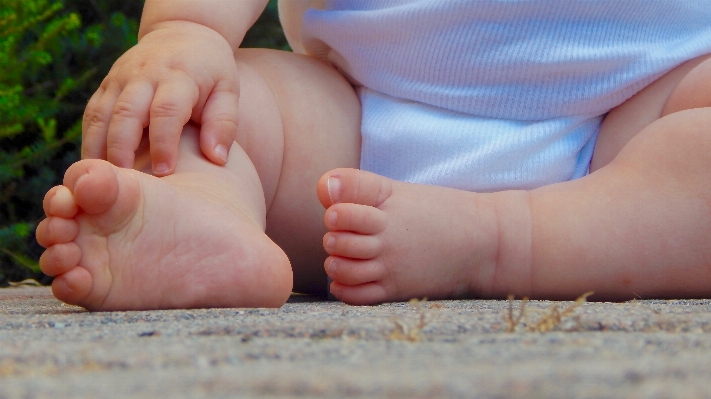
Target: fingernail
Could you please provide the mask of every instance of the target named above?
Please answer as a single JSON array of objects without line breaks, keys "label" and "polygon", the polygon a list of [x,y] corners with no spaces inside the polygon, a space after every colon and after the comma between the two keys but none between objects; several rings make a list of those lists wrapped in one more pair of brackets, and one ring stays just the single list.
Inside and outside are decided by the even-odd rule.
[{"label": "fingernail", "polygon": [[336,203],[340,199],[341,191],[341,182],[339,178],[333,177],[329,177],[327,181],[327,186],[330,199],[332,203]]},{"label": "fingernail", "polygon": [[159,163],[153,168],[154,174],[159,175],[163,175],[168,174],[170,170],[167,164],[165,163]]},{"label": "fingernail", "polygon": [[215,148],[215,153],[226,163],[228,159],[228,150],[226,146],[221,144]]}]

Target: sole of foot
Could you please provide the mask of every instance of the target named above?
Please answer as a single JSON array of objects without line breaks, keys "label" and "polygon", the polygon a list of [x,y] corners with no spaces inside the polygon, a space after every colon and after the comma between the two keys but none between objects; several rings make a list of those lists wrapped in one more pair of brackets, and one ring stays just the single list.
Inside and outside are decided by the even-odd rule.
[{"label": "sole of foot", "polygon": [[[133,310],[220,307],[279,307],[289,298],[292,286],[292,271],[285,253],[265,235],[258,215],[241,205],[238,196],[231,198],[198,188],[210,183],[211,176],[202,176],[200,185],[189,184],[178,175],[160,179],[131,169],[120,169],[102,160],[82,160],[71,166],[65,174],[63,185],[52,188],[45,197],[44,206],[47,217],[37,228],[37,241],[46,248],[40,260],[42,272],[55,277],[52,286],[53,294],[62,301],[92,310]],[[185,178],[196,179],[195,174]]]}]

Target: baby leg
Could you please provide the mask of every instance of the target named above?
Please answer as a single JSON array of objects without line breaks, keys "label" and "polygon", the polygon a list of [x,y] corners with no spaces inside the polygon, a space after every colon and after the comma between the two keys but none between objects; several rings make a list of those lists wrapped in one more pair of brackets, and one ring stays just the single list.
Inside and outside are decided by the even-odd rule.
[{"label": "baby leg", "polygon": [[711,77],[711,58],[707,55],[689,61],[672,70],[625,102],[608,113],[601,127],[591,165],[591,171],[595,171],[611,162],[629,141],[647,126],[659,118],[681,110],[711,106],[711,93],[708,89],[708,83],[697,84],[705,78]]},{"label": "baby leg", "polygon": [[[348,84],[331,68],[315,60],[286,53],[251,51],[237,54],[241,80],[240,136],[225,167],[215,166],[202,156],[198,147],[198,127],[187,125],[181,138],[178,166],[174,175],[158,178],[136,170],[121,169],[101,160],[83,160],[71,166],[65,175],[64,185],[53,188],[45,198],[46,219],[38,227],[37,240],[47,248],[40,261],[44,272],[55,277],[52,290],[59,299],[92,310],[259,306],[281,306],[292,290],[292,272],[287,254],[264,233],[268,224],[282,225],[296,235],[323,235],[321,213],[300,219],[301,224],[293,226],[293,219],[266,221],[283,210],[285,198],[304,203],[311,196],[311,209],[319,207],[312,190],[319,175],[333,166],[357,164],[359,107],[348,102],[354,95]],[[139,149],[135,167],[144,171],[149,164],[148,148]],[[302,159],[307,149],[316,152],[331,151],[325,161]],[[255,71],[265,68],[265,59],[280,72],[267,77]],[[342,113],[335,112],[339,100],[350,106]],[[307,96],[315,112],[301,104]],[[287,82],[297,75],[302,79],[297,82]],[[310,246],[320,248],[318,238]],[[273,90],[275,82],[284,90]],[[348,129],[353,120],[357,129]],[[324,118],[323,110],[332,111]],[[300,170],[286,170],[299,165]]]},{"label": "baby leg", "polygon": [[581,179],[535,190],[530,193],[530,205],[532,217],[532,297],[569,298],[589,290],[596,291],[595,300],[619,300],[635,298],[708,297],[711,293],[711,192],[711,183],[709,179],[711,139],[707,126],[711,123],[711,107],[676,112],[655,121],[632,138],[609,164]]},{"label": "baby leg", "polygon": [[[398,182],[361,171],[340,169],[329,172],[319,182],[319,198],[326,209],[325,222],[329,230],[323,243],[330,256],[324,266],[334,282],[330,288],[337,297],[349,303],[365,304],[427,296],[433,298],[464,296],[504,297],[508,294],[532,297],[570,299],[592,290],[596,299],[627,299],[635,297],[690,297],[711,295],[711,223],[711,184],[708,180],[711,112],[703,91],[690,96],[682,88],[710,87],[711,64],[702,57],[678,68],[609,115],[596,152],[596,171],[585,178],[532,190],[482,194]],[[612,142],[617,148],[605,148],[605,142]],[[610,133],[623,136],[607,141]]]},{"label": "baby leg", "polygon": [[[598,201],[587,212],[592,218],[584,228],[577,231],[591,235],[586,256],[596,268],[581,273],[591,273],[590,283],[597,279],[597,285],[608,286],[599,293],[608,292],[607,298],[654,297],[689,297],[708,296],[711,292],[709,281],[711,250],[708,244],[711,240],[711,232],[708,221],[711,204],[711,185],[708,179],[708,154],[711,137],[707,128],[711,119],[711,96],[707,88],[711,85],[711,56],[706,55],[682,64],[609,113],[602,126],[591,166],[592,175],[573,184],[599,188],[590,196]],[[564,265],[561,257],[548,263],[562,269]],[[578,246],[583,246],[584,239],[571,234]],[[582,225],[584,218],[579,216],[576,220]],[[575,255],[569,253],[571,263]],[[595,231],[595,226],[605,229]]]}]

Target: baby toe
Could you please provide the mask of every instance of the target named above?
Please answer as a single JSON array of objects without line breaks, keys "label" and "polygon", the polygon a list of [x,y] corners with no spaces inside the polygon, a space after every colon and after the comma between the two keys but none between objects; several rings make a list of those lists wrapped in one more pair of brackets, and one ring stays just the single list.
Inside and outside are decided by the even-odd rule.
[{"label": "baby toe", "polygon": [[387,215],[382,211],[374,207],[358,204],[346,203],[344,204],[334,204],[325,212],[324,219],[327,228],[332,231],[349,231],[361,234],[376,234],[384,230],[387,222]]},{"label": "baby toe", "polygon": [[71,304],[79,304],[90,295],[92,284],[92,278],[89,272],[84,267],[75,267],[65,273],[60,275],[55,278],[52,284],[52,292],[56,298],[63,302]]},{"label": "baby toe", "polygon": [[373,305],[382,303],[386,301],[388,297],[385,287],[378,283],[370,283],[353,286],[345,285],[336,282],[332,282],[330,288],[331,293],[337,298],[343,302],[352,305]]},{"label": "baby toe", "polygon": [[56,244],[67,243],[72,241],[77,237],[79,230],[78,223],[73,219],[67,219],[59,217],[48,217],[40,222],[36,231],[36,238],[39,244],[46,248]]},{"label": "baby toe", "polygon": [[325,271],[332,280],[344,285],[358,285],[371,282],[379,281],[387,276],[387,272],[383,265],[378,260],[356,260],[345,258],[330,256],[325,262]]},{"label": "baby toe", "polygon": [[78,207],[70,190],[65,186],[55,186],[46,193],[43,202],[43,208],[47,216],[54,216],[66,218],[72,218],[78,213]]},{"label": "baby toe", "polygon": [[322,204],[326,207],[336,203],[352,203],[372,206],[377,207],[390,197],[392,190],[392,180],[369,172],[362,171],[355,169],[347,169],[335,169],[322,176],[317,187],[318,196]]},{"label": "baby toe", "polygon": [[371,259],[377,257],[382,253],[383,247],[381,240],[374,236],[370,235],[363,235],[346,232],[330,232],[324,235],[323,242],[324,248],[328,254],[343,257],[357,259]]},{"label": "baby toe", "polygon": [[79,247],[76,243],[71,242],[71,243],[60,244],[54,245],[44,251],[39,260],[40,267],[43,273],[49,276],[56,276],[67,272],[77,266],[81,258],[81,251]]},{"label": "baby toe", "polygon": [[107,162],[99,160],[83,160],[72,164],[65,174],[64,183],[73,193],[76,202],[81,209],[87,213],[94,215],[106,212],[114,205],[118,198],[119,190],[119,183],[115,171],[115,167]]}]

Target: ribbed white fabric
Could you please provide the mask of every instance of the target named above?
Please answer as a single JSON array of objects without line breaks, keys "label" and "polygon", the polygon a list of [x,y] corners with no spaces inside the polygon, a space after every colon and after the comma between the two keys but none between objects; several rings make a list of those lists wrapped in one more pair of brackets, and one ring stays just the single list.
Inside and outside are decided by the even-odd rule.
[{"label": "ribbed white fabric", "polygon": [[711,0],[318,0],[318,9],[305,9],[314,1],[282,0],[280,12],[292,48],[330,60],[355,83],[363,105],[361,168],[399,180],[440,185],[476,191],[492,191],[513,188],[531,188],[585,176],[599,126],[604,114],[680,63],[711,51]]}]

